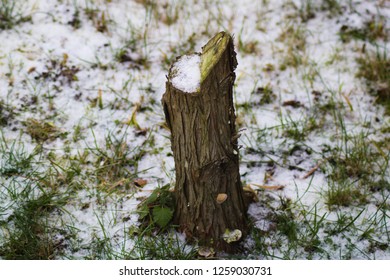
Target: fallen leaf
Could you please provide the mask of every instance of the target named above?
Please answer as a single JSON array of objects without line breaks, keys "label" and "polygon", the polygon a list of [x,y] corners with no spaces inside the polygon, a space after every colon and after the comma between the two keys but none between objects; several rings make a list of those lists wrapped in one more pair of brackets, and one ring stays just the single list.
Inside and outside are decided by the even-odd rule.
[{"label": "fallen leaf", "polygon": [[262,185],[254,183],[251,183],[249,184],[263,189],[270,190],[279,190],[284,188],[284,186],[280,185]]},{"label": "fallen leaf", "polygon": [[350,97],[344,94],[342,94],[342,95],[346,101],[351,111],[353,111],[353,106],[349,98]]},{"label": "fallen leaf", "polygon": [[287,100],[289,101],[284,101],[282,105],[283,106],[290,106],[294,108],[304,107],[303,106],[301,103],[301,102],[294,100]]},{"label": "fallen leaf", "polygon": [[28,69],[27,73],[29,74],[35,71],[36,69],[36,67],[32,67]]},{"label": "fallen leaf", "polygon": [[147,180],[139,178],[137,179],[136,179],[132,182],[138,187],[142,187],[146,185],[147,184]]},{"label": "fallen leaf", "polygon": [[144,129],[137,130],[135,131],[135,135],[138,136],[145,136],[149,130],[148,128],[142,128]]},{"label": "fallen leaf", "polygon": [[259,202],[258,195],[257,197],[257,193],[256,191],[252,189],[250,185],[247,185],[243,186],[244,195],[245,194],[247,194],[249,199],[254,202]]}]

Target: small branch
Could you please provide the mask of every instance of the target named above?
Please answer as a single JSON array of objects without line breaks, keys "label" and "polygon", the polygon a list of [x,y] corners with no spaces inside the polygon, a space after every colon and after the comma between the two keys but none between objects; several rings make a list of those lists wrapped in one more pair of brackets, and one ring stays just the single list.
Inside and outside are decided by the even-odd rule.
[{"label": "small branch", "polygon": [[318,170],[318,168],[326,161],[324,160],[320,162],[314,167],[305,175],[301,178],[304,179],[306,179],[311,176],[314,172]]}]

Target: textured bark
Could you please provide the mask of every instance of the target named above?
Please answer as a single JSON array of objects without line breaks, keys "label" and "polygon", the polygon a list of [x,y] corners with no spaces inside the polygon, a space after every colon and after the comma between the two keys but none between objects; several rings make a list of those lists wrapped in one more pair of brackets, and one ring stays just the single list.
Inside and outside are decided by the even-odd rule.
[{"label": "textured bark", "polygon": [[[235,112],[233,102],[233,86],[235,78],[234,71],[237,65],[232,38],[227,34],[221,31],[202,48],[201,61],[201,82],[199,91],[191,93],[184,93],[173,86],[171,82],[172,75],[170,70],[166,84],[166,91],[162,99],[167,124],[171,131],[171,141],[176,171],[176,183],[175,187],[176,205],[174,217],[174,222],[180,225],[180,229],[185,232],[188,237],[198,240],[201,245],[213,247],[218,250],[233,251],[237,246],[237,242],[227,243],[222,237],[226,230],[240,230],[244,237],[247,231],[246,205],[239,173],[239,160],[235,122]],[[220,199],[225,197],[225,201],[221,203]]]}]

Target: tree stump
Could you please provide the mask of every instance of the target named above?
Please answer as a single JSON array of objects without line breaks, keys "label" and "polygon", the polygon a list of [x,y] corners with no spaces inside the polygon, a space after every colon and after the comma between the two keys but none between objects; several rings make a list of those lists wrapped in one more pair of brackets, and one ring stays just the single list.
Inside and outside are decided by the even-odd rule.
[{"label": "tree stump", "polygon": [[167,124],[171,132],[171,141],[173,154],[175,162],[176,178],[175,190],[176,206],[174,216],[174,223],[178,224],[187,237],[198,241],[199,245],[229,252],[236,250],[238,242],[247,234],[247,206],[244,199],[244,195],[239,173],[239,158],[237,142],[238,137],[235,125],[235,112],[233,102],[233,86],[235,79],[235,70],[237,63],[232,37],[225,32],[221,32],[211,39],[202,49],[202,53],[189,56],[179,57],[170,69],[166,84],[166,91],[162,99]]}]

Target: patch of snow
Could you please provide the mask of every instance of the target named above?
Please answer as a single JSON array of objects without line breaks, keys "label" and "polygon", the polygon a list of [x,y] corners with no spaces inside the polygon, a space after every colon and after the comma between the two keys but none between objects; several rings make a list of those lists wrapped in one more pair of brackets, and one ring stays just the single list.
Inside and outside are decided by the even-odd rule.
[{"label": "patch of snow", "polygon": [[248,209],[248,213],[251,218],[255,220],[254,226],[262,231],[267,232],[271,230],[274,225],[275,224],[269,221],[270,209],[267,208],[258,204],[251,204]]},{"label": "patch of snow", "polygon": [[200,64],[201,60],[200,55],[196,54],[191,55],[184,55],[177,60],[172,67],[171,72],[172,78],[171,76],[172,85],[176,88],[184,92],[189,93],[197,92],[200,87]]}]

